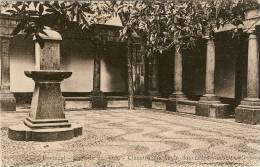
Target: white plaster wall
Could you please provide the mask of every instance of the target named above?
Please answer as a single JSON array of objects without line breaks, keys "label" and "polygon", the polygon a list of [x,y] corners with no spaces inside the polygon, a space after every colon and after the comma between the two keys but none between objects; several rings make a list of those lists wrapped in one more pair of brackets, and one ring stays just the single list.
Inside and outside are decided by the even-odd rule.
[{"label": "white plaster wall", "polygon": [[10,46],[10,88],[12,92],[29,92],[33,91],[34,84],[33,80],[25,76],[24,71],[34,69],[34,49],[32,40],[28,39],[24,40],[22,36],[17,36],[11,41]]},{"label": "white plaster wall", "polygon": [[72,76],[69,78],[63,81],[62,86],[62,91],[67,92],[90,92],[92,89],[93,81],[93,59],[92,48],[90,44],[86,41],[80,40],[70,40],[66,39],[62,41],[61,50],[61,62],[62,66],[61,68],[65,70],[72,71]]},{"label": "white plaster wall", "polygon": [[[66,39],[62,41],[61,48],[61,69],[73,72],[71,77],[63,81],[61,87],[63,92],[89,92],[92,90],[93,82],[93,48],[91,44],[87,41],[83,40],[72,40]],[[24,70],[33,70],[35,58],[34,57],[34,45],[31,39],[24,40],[22,36],[17,36],[19,37],[15,37],[10,46],[11,65],[11,92],[32,92],[34,87],[34,82],[29,78],[24,75]],[[107,58],[102,60],[101,65],[101,89],[106,92],[124,92],[126,89],[124,79],[121,74],[124,67],[120,59],[118,59],[114,56],[112,56],[115,60],[113,60],[111,64],[111,59]]]}]

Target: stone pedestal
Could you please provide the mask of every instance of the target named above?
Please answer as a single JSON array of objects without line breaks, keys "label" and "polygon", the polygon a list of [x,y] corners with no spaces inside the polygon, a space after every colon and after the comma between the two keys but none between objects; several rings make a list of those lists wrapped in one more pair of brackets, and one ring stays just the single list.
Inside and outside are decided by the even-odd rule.
[{"label": "stone pedestal", "polygon": [[179,100],[183,100],[187,98],[186,97],[184,93],[182,91],[182,74],[183,76],[182,69],[182,59],[181,48],[179,44],[176,44],[175,49],[174,67],[174,92],[170,95],[169,100],[166,107],[167,110],[176,112],[177,110],[177,103]]},{"label": "stone pedestal", "polygon": [[247,81],[247,97],[241,101],[240,105],[235,109],[235,121],[237,122],[251,124],[260,124],[260,109],[259,88],[259,50],[257,34],[256,33],[254,29],[253,31],[251,31],[249,36],[248,53],[248,60]]},{"label": "stone pedestal", "polygon": [[16,100],[12,92],[10,92],[10,61],[9,48],[11,36],[0,36],[0,42],[1,64],[0,68],[1,72],[1,77],[0,96],[0,111],[15,111],[16,109]]},{"label": "stone pedestal", "polygon": [[223,118],[227,116],[228,114],[228,105],[226,104],[222,104],[219,99],[215,94],[215,87],[214,83],[215,71],[215,48],[214,39],[210,37],[206,37],[207,42],[206,69],[205,89],[206,94],[202,96],[197,104],[196,109],[196,115],[203,116],[219,118]]},{"label": "stone pedestal", "polygon": [[94,62],[93,79],[93,89],[90,96],[91,96],[91,107],[94,109],[106,109],[107,105],[107,101],[105,96],[103,92],[102,92],[100,88],[101,74],[101,63],[100,50],[102,49],[100,45],[98,44],[96,44],[95,49],[96,51],[94,57]]},{"label": "stone pedestal", "polygon": [[50,30],[45,30],[48,36],[41,34],[41,36],[45,42],[44,48],[40,48],[37,41],[35,45],[36,65],[36,70],[32,71],[25,71],[25,75],[33,79],[35,83],[35,86],[32,99],[30,112],[28,117],[23,121],[25,123],[12,126],[9,127],[8,136],[11,139],[15,140],[38,141],[57,141],[70,139],[74,137],[78,136],[82,134],[82,127],[78,124],[69,123],[65,116],[64,109],[64,103],[60,86],[61,81],[71,76],[72,72],[68,72],[59,70],[60,66],[60,52],[59,43],[61,40],[61,36],[57,32]]}]

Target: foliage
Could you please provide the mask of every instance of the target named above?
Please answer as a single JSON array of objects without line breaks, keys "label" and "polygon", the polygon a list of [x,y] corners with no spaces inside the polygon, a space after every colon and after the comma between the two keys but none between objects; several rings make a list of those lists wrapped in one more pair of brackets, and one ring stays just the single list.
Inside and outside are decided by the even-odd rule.
[{"label": "foliage", "polygon": [[196,40],[204,36],[214,36],[215,30],[228,23],[238,26],[244,22],[246,10],[257,7],[257,0],[138,0],[134,1],[114,0],[108,1],[47,1],[43,2],[31,1],[16,2],[12,4],[12,8],[7,11],[13,16],[18,16],[21,20],[13,32],[14,35],[21,31],[25,32],[26,36],[33,34],[40,40],[38,33],[43,33],[44,26],[48,26],[57,29],[64,29],[73,24],[79,26],[84,30],[88,29],[93,24],[102,23],[106,22],[109,18],[119,15],[123,22],[123,27],[121,31],[121,36],[123,40],[128,39],[132,40],[139,36],[145,48],[148,55],[153,52],[158,52],[162,53],[163,51],[173,47],[177,43],[181,43],[183,47],[189,47],[195,44]]},{"label": "foliage", "polygon": [[21,20],[12,33],[12,35],[15,35],[22,31],[24,31],[26,38],[30,35],[34,35],[39,43],[43,46],[43,42],[40,37],[39,33],[45,34],[44,30],[45,26],[50,27],[54,29],[62,30],[72,25],[80,26],[83,30],[87,29],[93,24],[99,23],[103,23],[111,17],[110,13],[109,8],[107,3],[100,3],[88,1],[52,1],[38,2],[40,1],[19,1],[11,4],[12,7],[5,12],[9,13],[12,17],[17,17]]},{"label": "foliage", "polygon": [[123,17],[124,25],[125,25],[121,33],[124,39],[132,36],[133,32],[139,34],[144,43],[149,53],[153,51],[161,53],[178,43],[182,44],[183,47],[189,47],[195,44],[196,40],[206,35],[213,37],[215,30],[229,23],[235,26],[242,24],[245,19],[245,12],[249,9],[257,7],[257,0],[159,0],[141,0],[143,1],[130,2],[118,5],[119,6],[117,12]]}]

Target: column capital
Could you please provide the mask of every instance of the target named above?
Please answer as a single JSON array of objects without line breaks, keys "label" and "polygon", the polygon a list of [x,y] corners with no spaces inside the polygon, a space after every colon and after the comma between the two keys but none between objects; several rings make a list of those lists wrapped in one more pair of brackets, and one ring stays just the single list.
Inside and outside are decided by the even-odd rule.
[{"label": "column capital", "polygon": [[259,38],[260,33],[260,29],[256,27],[254,27],[250,29],[246,32],[249,36],[249,38],[252,38],[253,36],[250,37],[250,35],[254,35],[256,37],[254,38]]},{"label": "column capital", "polygon": [[249,35],[248,39],[257,39],[259,34],[259,31],[258,33],[256,29],[251,29],[247,32]]},{"label": "column capital", "polygon": [[257,31],[258,30],[254,27],[250,28],[247,32],[249,34],[255,34]]}]

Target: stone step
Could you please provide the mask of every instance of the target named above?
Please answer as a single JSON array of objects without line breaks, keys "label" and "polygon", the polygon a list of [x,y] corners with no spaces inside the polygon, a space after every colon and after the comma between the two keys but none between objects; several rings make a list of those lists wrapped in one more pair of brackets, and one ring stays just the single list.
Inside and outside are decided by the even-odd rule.
[{"label": "stone step", "polygon": [[68,122],[64,122],[48,123],[39,123],[35,124],[30,122],[31,121],[25,120],[24,119],[24,124],[31,128],[62,128],[69,127],[72,125]]},{"label": "stone step", "polygon": [[83,101],[78,100],[74,101],[67,101],[66,99],[65,106],[65,110],[81,109],[90,109],[91,107],[91,101],[81,100]]},{"label": "stone step", "polygon": [[[89,97],[65,97],[65,108],[66,110],[87,109],[91,109],[91,98]],[[107,107],[110,108],[126,108],[128,106],[128,102],[127,97],[123,96],[108,96],[106,97],[107,101]]]},{"label": "stone step", "polygon": [[168,99],[167,98],[157,97],[153,97],[152,104],[152,108],[155,109],[166,110],[166,105],[168,101]]},{"label": "stone step", "polygon": [[128,101],[126,100],[108,100],[107,107],[110,108],[124,108],[128,107]]},{"label": "stone step", "polygon": [[157,109],[166,110],[166,103],[161,101],[153,101],[152,103],[152,107],[153,109]]}]

